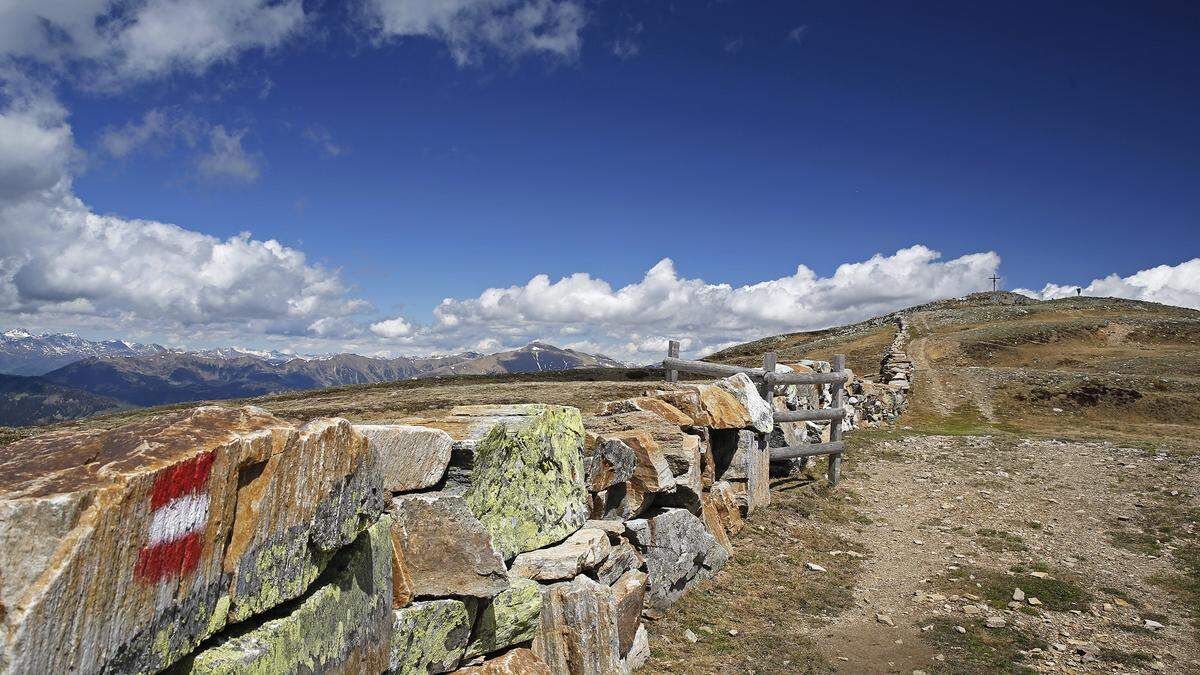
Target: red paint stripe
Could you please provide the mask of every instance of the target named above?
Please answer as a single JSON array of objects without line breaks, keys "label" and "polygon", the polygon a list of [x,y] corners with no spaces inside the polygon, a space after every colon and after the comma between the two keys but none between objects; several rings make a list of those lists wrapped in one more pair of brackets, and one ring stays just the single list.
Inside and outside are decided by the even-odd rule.
[{"label": "red paint stripe", "polygon": [[198,492],[206,486],[215,456],[215,451],[202,454],[161,471],[156,478],[153,488],[151,504],[152,511],[158,509],[173,499]]},{"label": "red paint stripe", "polygon": [[203,532],[195,532],[178,539],[151,547],[142,547],[135,570],[135,577],[145,582],[155,582],[188,574],[197,568],[203,548]]}]

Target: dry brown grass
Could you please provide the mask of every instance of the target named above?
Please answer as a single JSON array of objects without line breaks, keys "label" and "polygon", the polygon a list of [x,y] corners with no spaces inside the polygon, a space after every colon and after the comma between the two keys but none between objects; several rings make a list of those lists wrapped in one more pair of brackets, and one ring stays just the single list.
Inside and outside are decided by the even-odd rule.
[{"label": "dry brown grass", "polygon": [[887,348],[893,341],[897,328],[895,324],[890,322],[879,325],[851,327],[845,330],[831,330],[788,334],[766,338],[728,349],[709,356],[706,360],[743,366],[759,366],[764,353],[775,351],[780,363],[794,362],[803,359],[830,360],[835,353],[845,354],[847,366],[858,375],[872,375],[879,372],[880,363]]},{"label": "dry brown grass", "polygon": [[[712,579],[691,590],[663,619],[651,624],[652,658],[644,673],[821,673],[834,671],[809,636],[812,626],[843,611],[853,603],[852,588],[861,571],[861,561],[843,555],[833,556],[829,552],[856,548],[833,531],[852,533],[862,518],[846,503],[847,491],[830,491],[812,478],[775,481],[771,506],[752,515],[745,530],[734,540],[735,554],[727,566]],[[806,571],[805,562],[812,562],[829,570],[825,573]],[[689,630],[699,639],[693,644],[684,635]]]},{"label": "dry brown grass", "polygon": [[[357,422],[380,422],[425,415],[457,405],[486,404],[539,403],[576,406],[586,414],[598,412],[603,402],[635,396],[661,382],[661,371],[642,369],[573,371],[522,375],[474,376],[418,380],[293,392],[270,396],[209,402],[221,406],[257,405],[292,422],[302,422],[319,417],[338,416]],[[171,410],[202,405],[205,401],[178,405],[140,409],[44,427],[0,428],[0,446],[26,436],[63,428],[107,429]]]}]

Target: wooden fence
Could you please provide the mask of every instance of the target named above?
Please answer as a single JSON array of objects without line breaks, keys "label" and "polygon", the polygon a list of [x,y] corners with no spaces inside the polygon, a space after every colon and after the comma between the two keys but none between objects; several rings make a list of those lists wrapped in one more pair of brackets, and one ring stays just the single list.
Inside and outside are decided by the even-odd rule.
[{"label": "wooden fence", "polygon": [[775,385],[831,385],[832,401],[830,407],[812,410],[774,411],[774,423],[791,422],[830,421],[830,441],[823,443],[809,443],[768,449],[772,460],[829,456],[827,479],[835,486],[840,480],[842,454],[844,450],[841,423],[846,414],[843,403],[848,376],[845,370],[845,357],[841,354],[833,355],[831,373],[818,373],[776,372],[776,354],[772,352],[764,354],[762,368],[751,368],[683,359],[679,358],[680,342],[671,339],[667,357],[662,363],[668,382],[677,382],[679,372],[684,372],[715,377],[727,377],[743,372],[755,382],[764,398],[774,410],[773,389]]}]

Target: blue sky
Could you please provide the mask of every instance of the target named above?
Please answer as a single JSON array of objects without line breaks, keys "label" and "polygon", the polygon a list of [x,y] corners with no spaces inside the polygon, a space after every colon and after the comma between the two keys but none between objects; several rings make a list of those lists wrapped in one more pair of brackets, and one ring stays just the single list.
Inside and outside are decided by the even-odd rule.
[{"label": "blue sky", "polygon": [[[995,270],[1008,288],[1033,289],[1050,297],[1080,284],[1090,291],[1200,306],[1200,125],[1200,12],[1185,3],[1004,3],[926,3],[919,10],[889,2],[586,2],[582,0],[368,0],[350,3],[148,0],[123,8],[91,0],[66,10],[11,8],[0,42],[9,127],[0,126],[0,144],[16,144],[21,122],[59,141],[14,149],[14,169],[0,168],[0,262],[0,317],[6,324],[208,346],[219,343],[307,350],[405,353],[513,346],[534,337],[640,360],[667,337],[690,336],[696,352],[782,330],[824,327],[938,297],[984,289]],[[104,224],[63,226],[32,237],[32,201],[59,214],[69,205]],[[46,163],[62,180],[5,191],[1,182]],[[179,226],[190,245],[147,234],[150,221]],[[93,237],[99,242],[38,266],[39,254]],[[183,281],[170,268],[193,265],[211,271]],[[281,259],[260,246],[271,239],[286,249]],[[250,233],[223,258],[220,243]]]}]

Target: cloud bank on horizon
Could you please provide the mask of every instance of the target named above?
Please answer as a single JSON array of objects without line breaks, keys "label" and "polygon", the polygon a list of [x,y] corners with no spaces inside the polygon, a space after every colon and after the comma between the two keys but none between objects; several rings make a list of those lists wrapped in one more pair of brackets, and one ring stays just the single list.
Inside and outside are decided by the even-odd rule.
[{"label": "cloud bank on horizon", "polygon": [[[310,262],[304,251],[246,233],[223,239],[172,224],[98,213],[74,192],[74,180],[87,165],[54,84],[113,92],[175,74],[197,74],[252,50],[270,51],[305,33],[313,20],[299,0],[148,0],[136,3],[90,0],[74,3],[11,2],[0,9],[0,322],[49,330],[82,330],[110,336],[151,335],[195,346],[238,344],[295,350],[409,354],[509,347],[540,339],[633,361],[649,361],[663,353],[667,338],[681,338],[688,353],[701,353],[769,334],[849,323],[919,303],[986,289],[1001,263],[996,252],[980,252],[949,259],[922,244],[844,264],[826,278],[801,263],[791,276],[738,286],[683,276],[665,257],[636,282],[619,288],[585,271],[554,280],[539,273],[523,284],[484,290],[476,297],[445,299],[429,318],[379,315],[338,270]],[[441,41],[460,65],[473,64],[492,52],[511,59],[534,53],[570,61],[577,57],[588,16],[581,4],[570,0],[458,0],[442,3],[366,0],[358,6],[366,39],[377,42],[418,38]],[[118,158],[151,141],[178,137],[202,150],[195,162],[199,173],[214,178],[251,182],[258,177],[259,161],[241,145],[242,131],[153,111],[139,122],[107,132],[102,149]],[[1092,281],[1084,291],[1200,308],[1199,259]],[[1073,294],[1074,286],[1049,283],[1031,296],[1049,298]]]}]

